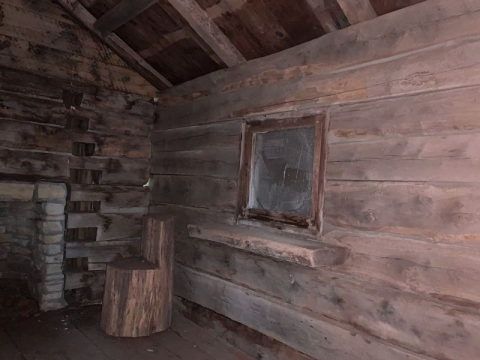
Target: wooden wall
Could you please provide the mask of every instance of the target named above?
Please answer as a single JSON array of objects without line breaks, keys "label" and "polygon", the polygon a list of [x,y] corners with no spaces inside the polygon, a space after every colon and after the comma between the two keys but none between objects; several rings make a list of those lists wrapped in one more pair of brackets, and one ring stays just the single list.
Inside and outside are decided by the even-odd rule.
[{"label": "wooden wall", "polygon": [[0,64],[7,67],[56,78],[91,84],[96,86],[150,96],[154,96],[156,89],[130,68],[115,54],[89,32],[78,25],[52,0],[0,0]]},{"label": "wooden wall", "polygon": [[[149,190],[142,186],[149,180],[150,135],[154,114],[153,96],[157,91],[107,48],[71,20],[65,12],[51,1],[17,0],[0,0],[0,178],[16,180],[38,180],[57,181],[69,184],[69,201],[66,225],[67,231],[66,257],[67,267],[73,264],[76,271],[67,271],[66,289],[93,286],[99,288],[103,285],[105,263],[119,257],[135,253],[139,244],[142,217],[149,205]],[[83,143],[95,149],[85,152]],[[96,234],[91,232],[85,228],[96,228]],[[77,262],[70,259],[82,259]]]},{"label": "wooden wall", "polygon": [[[429,0],[420,4],[326,36],[295,48],[227,70],[215,73],[166,91],[160,98],[161,106],[152,137],[153,148],[152,171],[155,175],[151,211],[177,214],[176,267],[176,295],[237,321],[316,359],[436,359],[440,360],[477,359],[480,352],[480,285],[477,280],[480,269],[480,188],[478,180],[480,129],[480,0]],[[329,143],[323,241],[349,247],[352,253],[343,266],[311,270],[188,237],[185,224],[211,222],[232,223],[236,194],[241,122],[249,118],[287,117],[326,111],[330,117]]]}]

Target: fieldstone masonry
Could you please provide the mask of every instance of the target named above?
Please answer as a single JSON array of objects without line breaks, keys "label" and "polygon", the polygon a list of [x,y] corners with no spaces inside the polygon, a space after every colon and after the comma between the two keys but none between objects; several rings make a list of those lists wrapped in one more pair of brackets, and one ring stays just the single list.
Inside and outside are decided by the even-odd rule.
[{"label": "fieldstone masonry", "polygon": [[64,295],[64,277],[63,273],[65,218],[65,208],[67,193],[66,185],[59,183],[36,183],[10,182],[1,181],[0,186],[0,277],[26,279],[29,283],[30,289],[39,302],[40,308],[45,311],[57,309],[65,306]]}]

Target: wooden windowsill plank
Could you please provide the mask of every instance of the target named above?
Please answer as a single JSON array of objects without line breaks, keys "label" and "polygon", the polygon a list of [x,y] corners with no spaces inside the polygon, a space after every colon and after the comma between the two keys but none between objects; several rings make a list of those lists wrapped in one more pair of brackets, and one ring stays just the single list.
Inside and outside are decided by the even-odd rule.
[{"label": "wooden windowsill plank", "polygon": [[188,226],[189,236],[196,238],[216,242],[235,248],[267,257],[271,257],[279,260],[313,268],[324,266],[333,266],[343,264],[349,255],[349,250],[346,248],[327,244],[320,242],[305,239],[300,236],[294,236],[283,234],[279,232],[241,226],[217,224],[194,225],[190,224]]}]

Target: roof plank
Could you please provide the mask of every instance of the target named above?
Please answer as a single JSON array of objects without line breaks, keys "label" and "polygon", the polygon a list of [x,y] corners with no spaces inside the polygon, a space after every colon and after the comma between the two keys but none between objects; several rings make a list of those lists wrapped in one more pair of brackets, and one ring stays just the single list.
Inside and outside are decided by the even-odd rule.
[{"label": "roof plank", "polygon": [[157,0],[122,0],[112,9],[103,15],[95,22],[94,27],[104,36],[109,34],[117,29],[153,5],[159,1]]},{"label": "roof plank", "polygon": [[218,27],[214,22],[195,0],[167,0],[185,19],[196,32],[212,49],[224,62],[227,66],[232,67],[237,65],[246,61],[245,57],[238,50]]},{"label": "roof plank", "polygon": [[336,0],[345,14],[351,25],[353,25],[378,17],[372,5],[369,0]]},{"label": "roof plank", "polygon": [[124,60],[128,64],[149,82],[160,90],[172,87],[172,83],[156,70],[122,40],[114,34],[103,36],[94,26],[97,19],[81,4],[76,0],[58,0],[58,3],[71,15],[79,22],[98,37]]},{"label": "roof plank", "polygon": [[321,25],[324,31],[327,33],[340,29],[340,28],[333,18],[329,11],[325,7],[325,0],[307,0],[306,1],[314,13]]}]

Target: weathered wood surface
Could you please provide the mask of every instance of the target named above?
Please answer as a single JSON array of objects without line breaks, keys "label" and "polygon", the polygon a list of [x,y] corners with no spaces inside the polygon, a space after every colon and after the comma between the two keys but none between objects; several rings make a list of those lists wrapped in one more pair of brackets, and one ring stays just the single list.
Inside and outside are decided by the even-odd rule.
[{"label": "weathered wood surface", "polygon": [[140,238],[135,239],[105,241],[89,242],[67,242],[65,248],[65,258],[69,259],[74,258],[88,258],[89,262],[94,263],[107,263],[124,258],[133,256],[139,253],[140,243]]},{"label": "weathered wood surface", "polygon": [[369,359],[427,359],[423,356],[414,354],[398,347],[391,346],[373,337],[357,331],[354,327],[338,323],[332,320],[306,310],[294,309],[285,303],[281,305],[273,299],[252,291],[247,292],[241,287],[208,275],[200,273],[182,266],[178,266],[175,271],[176,294],[248,326],[311,356],[318,359],[356,359],[360,360]]},{"label": "weathered wood surface", "polygon": [[225,179],[236,180],[238,176],[239,160],[239,146],[234,146],[218,149],[196,150],[192,151],[174,152],[156,152],[154,157],[151,162],[151,172],[154,174],[177,175],[200,175],[211,176]]},{"label": "weathered wood surface", "polygon": [[[12,23],[9,33],[8,28],[0,32],[0,41],[3,45],[0,54],[2,65],[21,70],[26,70],[39,75],[47,73],[52,77],[67,79],[124,91],[153,96],[157,93],[155,88],[116,56],[113,52],[101,45],[100,41],[94,38],[79,26],[66,19],[66,12],[63,13],[63,18],[52,19],[49,14],[58,12],[56,5],[49,1],[39,7],[32,3],[22,3],[16,0],[12,2],[3,0],[0,5],[4,14],[2,18],[7,18],[7,24]],[[59,33],[58,40],[52,43],[51,39],[57,31]],[[51,30],[53,31],[47,41],[44,34]],[[85,40],[85,51],[79,50]],[[76,49],[70,44],[77,42]],[[110,61],[104,59],[114,59]]]},{"label": "weathered wood surface", "polygon": [[117,186],[104,186],[73,184],[69,186],[71,190],[69,200],[72,201],[101,201],[100,212],[105,213],[110,213],[123,210],[143,208],[147,208],[149,204],[149,190],[143,187]]},{"label": "weathered wood surface", "polygon": [[328,33],[339,29],[339,25],[335,21],[331,14],[325,7],[325,2],[321,0],[306,0],[306,1],[312,10],[319,21],[324,31]]},{"label": "weathered wood surface", "polygon": [[4,147],[28,150],[35,150],[62,153],[71,154],[74,142],[79,142],[93,144],[95,145],[95,150],[93,155],[104,157],[113,157],[139,159],[148,159],[150,156],[150,146],[144,137],[123,137],[95,134],[69,130],[53,126],[37,125],[30,123],[20,123],[16,120],[4,120],[0,118],[0,126],[2,129],[0,136],[0,140]]},{"label": "weathered wood surface", "polygon": [[154,96],[156,92],[150,84],[153,84],[157,89],[161,90],[173,86],[170,82],[121,39],[115,34],[102,35],[94,26],[97,19],[77,0],[58,0],[59,5],[63,7],[68,14],[69,14],[83,26],[97,36],[139,74],[144,77],[144,81],[148,81],[149,86],[145,89],[140,88],[131,92],[136,92],[142,94]]},{"label": "weathered wood surface", "polygon": [[217,242],[235,248],[283,261],[314,268],[322,266],[333,266],[343,264],[349,255],[349,251],[345,248],[336,246],[332,247],[322,243],[313,240],[308,240],[299,236],[289,236],[273,230],[269,231],[261,230],[257,228],[253,228],[225,225],[213,224],[200,226],[189,224],[188,231],[190,236],[195,238]]},{"label": "weathered wood surface", "polygon": [[411,136],[443,135],[447,136],[455,133],[462,134],[479,131],[480,127],[476,114],[480,109],[477,99],[480,94],[480,86],[469,87],[418,94],[403,97],[379,100],[372,102],[350,105],[341,105],[332,108],[329,137],[329,143],[374,140],[379,140]]},{"label": "weathered wood surface", "polygon": [[[141,233],[141,216],[148,211],[149,193],[143,186],[149,179],[150,133],[154,118],[155,103],[152,98],[156,93],[155,89],[95,37],[78,25],[59,7],[50,1],[38,2],[15,0],[0,0],[0,59],[4,60],[0,69],[0,171],[0,177],[16,179],[59,181],[69,183],[86,181],[85,169],[101,172],[100,185],[70,184],[69,199],[72,209],[93,208],[91,202],[100,202],[100,213],[68,213],[67,232],[70,242],[66,245],[68,258],[88,258],[88,270],[98,270],[81,282],[83,275],[68,280],[68,287],[102,287],[106,262],[139,252],[138,240],[117,241],[121,239],[139,238]],[[94,145],[93,157],[76,155],[81,143]],[[100,240],[92,243],[78,243],[84,233],[87,240]],[[96,239],[87,228],[97,227]]]},{"label": "weathered wood surface", "polygon": [[236,203],[236,181],[220,179],[209,177],[185,176],[157,175],[153,177],[152,200],[152,204],[164,203],[177,204],[198,207],[205,207],[217,209],[234,211]]},{"label": "weathered wood surface", "polygon": [[[480,5],[477,0],[458,2],[431,0],[424,3],[324,37],[286,52],[216,73],[169,90],[163,94],[153,137],[153,161],[160,164],[152,193],[152,212],[175,214],[177,241],[176,260],[188,268],[177,282],[179,295],[248,326],[320,359],[327,358],[363,359],[396,358],[391,354],[379,354],[372,345],[366,354],[360,344],[353,351],[351,339],[332,346],[328,340],[318,345],[315,339],[323,339],[324,323],[315,323],[315,329],[296,323],[299,319],[324,317],[330,319],[333,331],[351,329],[362,336],[371,336],[392,351],[406,351],[399,358],[444,359],[477,359],[480,293],[476,275],[479,269],[478,188],[478,97],[480,86],[478,60]],[[232,205],[237,191],[233,168],[210,165],[225,157],[219,153],[238,145],[241,122],[245,120],[306,115],[323,109],[330,113],[329,148],[324,214],[325,225],[322,241],[349,248],[350,255],[343,265],[315,270],[298,267],[188,236],[187,225],[226,224],[233,226],[234,219]],[[270,312],[274,302],[283,309],[266,325],[267,317],[256,297],[265,297]],[[293,322],[284,330],[284,308],[291,309]],[[296,340],[291,327],[304,334]],[[336,354],[322,352],[337,347],[341,349]],[[192,162],[185,159],[186,154],[194,154]]]},{"label": "weathered wood surface", "polygon": [[142,224],[142,213],[120,214],[85,213],[69,213],[67,221],[67,228],[69,229],[97,227],[97,234],[96,241],[105,241],[118,239],[133,238],[140,237]]},{"label": "weathered wood surface", "polygon": [[[176,332],[183,338],[193,340],[197,346],[202,351],[212,358],[239,360],[253,360],[243,351],[239,350],[237,346],[226,346],[227,342],[223,339],[219,338],[216,332],[206,329],[202,326],[200,326],[179,311],[175,311],[173,316],[172,321],[172,329]],[[175,302],[175,310],[177,306],[178,302]]]},{"label": "weathered wood surface", "polygon": [[189,24],[197,33],[212,49],[224,62],[227,66],[231,67],[245,62],[245,58],[218,27],[215,23],[195,0],[168,0],[169,3],[185,18]]},{"label": "weathered wood surface", "polygon": [[285,79],[299,78],[320,73],[333,74],[341,69],[347,70],[353,67],[373,61],[423,49],[432,45],[467,36],[478,34],[479,26],[476,0],[471,1],[474,5],[461,1],[439,0],[431,0],[378,18],[373,21],[331,33],[318,39],[277,54],[251,61],[234,69],[221,71],[181,85],[162,93],[159,100],[161,105],[170,106],[212,95],[276,82]]},{"label": "weathered wood surface", "polygon": [[416,181],[470,183],[478,182],[480,175],[479,167],[480,163],[480,133],[470,132],[466,134],[457,134],[387,139],[376,140],[365,142],[356,142],[332,144],[329,153],[327,171],[327,178],[332,180],[377,181]]},{"label": "weathered wood surface", "polygon": [[[3,94],[0,98],[0,116],[5,119],[53,125],[64,127],[67,125],[69,118],[77,118],[88,120],[89,125],[88,132],[99,133],[109,135],[130,135],[147,136],[152,123],[152,119],[133,115],[126,113],[114,112],[104,109],[91,110],[82,108],[68,109],[61,103],[54,101],[38,100],[34,98],[25,98]],[[25,91],[30,91],[28,87]]]},{"label": "weathered wood surface", "polygon": [[165,152],[197,150],[203,149],[233,146],[240,146],[241,128],[241,124],[237,122],[229,122],[209,125],[205,125],[154,132],[152,135],[152,143],[154,152]]},{"label": "weathered wood surface", "polygon": [[[299,352],[288,346],[246,326],[199,305],[175,296],[174,299],[174,309],[175,313],[179,313],[184,317],[200,326],[218,339],[223,339],[250,356],[254,359],[271,360],[313,360],[313,358]],[[171,328],[176,330],[175,317]]]},{"label": "weathered wood surface", "polygon": [[[225,246],[216,245],[190,239],[177,239],[176,248],[177,259],[185,265],[270,296],[302,308],[306,308],[355,327],[387,341],[394,338],[401,346],[437,358],[441,353],[446,359],[473,358],[478,350],[475,345],[466,347],[461,345],[468,339],[478,336],[479,318],[478,307],[474,303],[446,304],[424,296],[387,287],[383,284],[359,280],[356,274],[357,268],[351,268],[349,275],[323,270],[315,270],[279,263],[273,260],[231,249]],[[391,259],[392,264],[384,268],[371,269],[370,276],[379,275],[388,268],[394,268],[395,260]],[[410,242],[403,248],[414,254],[417,249],[412,247]],[[349,243],[355,251],[355,242],[361,242],[363,238],[357,237]],[[417,267],[418,272],[422,271],[428,278],[430,269]],[[452,286],[460,289],[455,277],[450,277]],[[396,260],[396,269],[402,269],[401,260]],[[352,254],[352,262],[356,261],[356,254]],[[452,259],[458,254],[451,250]],[[445,277],[447,270],[440,269]],[[411,266],[410,274],[414,273]],[[457,274],[462,274],[460,269]]]},{"label": "weathered wood surface", "polygon": [[172,217],[168,218],[156,216],[146,216],[143,220],[142,245],[142,258],[132,258],[115,261],[108,264],[107,269],[101,324],[103,330],[109,335],[120,337],[136,337],[147,336],[157,332],[164,331],[170,327],[172,314],[174,238],[174,223]]},{"label": "weathered wood surface", "polygon": [[[90,34],[80,27],[76,26],[74,22],[67,17],[65,13],[61,14],[62,10],[52,5],[45,1],[42,9],[34,6],[30,3],[17,0],[11,0],[7,1],[3,0],[1,3],[3,14],[2,26],[0,29],[0,34],[18,38],[29,41],[33,41],[38,44],[58,50],[81,56],[89,59],[112,65],[125,67],[125,63],[116,55],[106,48]],[[75,38],[81,40],[81,42],[74,42]],[[52,42],[52,36],[57,40]],[[57,15],[53,13],[57,10]]]},{"label": "weathered wood surface", "polygon": [[114,7],[103,15],[94,23],[94,27],[99,30],[102,35],[104,36],[114,31],[153,5],[159,1],[157,0],[143,0],[139,1],[123,0]]},{"label": "weathered wood surface", "polygon": [[113,113],[117,116],[126,115],[134,115],[141,116],[152,119],[155,111],[155,107],[152,99],[144,96],[105,88],[97,87],[93,85],[56,78],[45,82],[45,77],[23,71],[19,71],[0,66],[0,91],[4,94],[24,96],[37,99],[50,100],[63,104],[63,90],[69,90],[73,92],[78,92],[83,94],[82,104],[81,108],[98,111],[101,110],[108,110],[108,115]]},{"label": "weathered wood surface", "polygon": [[[462,304],[462,300],[478,309],[479,295],[474,273],[478,265],[478,250],[463,246],[442,245],[410,238],[391,235],[381,235],[373,233],[344,232],[333,232],[323,237],[322,241],[337,245],[344,246],[350,249],[350,254],[345,264],[334,268],[338,275],[342,273],[363,281],[367,280],[380,285],[415,293],[419,292],[434,299]],[[185,246],[194,248],[201,247],[195,254],[199,259],[203,259],[202,252],[209,253],[209,246],[189,237],[187,230],[188,223],[196,223],[200,226],[207,222],[214,222],[218,224],[233,224],[233,214],[225,213],[211,210],[190,208],[171,205],[163,205],[150,208],[152,212],[164,214],[174,214],[178,220],[176,230],[178,246],[177,257],[178,261],[187,261],[188,265],[196,268],[195,262],[190,262],[190,252],[185,250]],[[232,254],[221,254],[217,252],[207,255],[206,259],[215,257],[215,261],[219,261],[218,266],[228,266],[228,262],[224,263],[226,258],[231,258]],[[204,268],[208,272],[221,274],[210,268]],[[245,284],[247,287],[249,277],[245,277]],[[254,255],[244,254],[246,259]],[[238,269],[239,276],[244,273]],[[429,266],[435,262],[436,266]]]},{"label": "weathered wood surface", "polygon": [[142,186],[149,180],[149,164],[148,160],[120,158],[85,157],[77,157],[71,157],[69,161],[71,169],[83,169],[101,171],[102,175],[100,180],[100,184],[105,185],[133,185]]},{"label": "weathered wood surface", "polygon": [[138,337],[147,336],[159,331],[166,330],[163,327],[157,328],[159,301],[158,297],[161,293],[159,288],[157,288],[159,272],[154,264],[144,261],[140,258],[128,258],[108,264],[107,269],[102,311],[101,327],[108,335],[118,337]]},{"label": "weathered wood surface", "polygon": [[478,184],[458,184],[391,182],[333,181],[329,181],[326,188],[324,215],[325,223],[337,227],[391,233],[416,235],[433,239],[439,242],[464,243],[478,246],[479,242],[478,205],[478,199],[480,195]]},{"label": "weathered wood surface", "polygon": [[64,270],[65,278],[65,290],[69,290],[82,288],[93,287],[100,287],[104,285],[105,279],[105,272],[87,271],[80,270],[82,271]]},{"label": "weathered wood surface", "polygon": [[[210,123],[218,121],[275,112],[289,112],[306,106],[310,107],[357,102],[450,88],[479,85],[480,79],[476,54],[480,47],[480,40],[476,37],[446,43],[415,53],[410,53],[373,63],[369,66],[352,67],[343,72],[335,72],[328,76],[322,73],[298,79],[297,78],[282,80],[276,83],[258,86],[208,97],[189,103],[163,109],[158,113],[160,120],[153,127],[158,130]],[[455,61],[432,61],[432,59],[445,59],[454,57]]]},{"label": "weathered wood surface", "polygon": [[13,150],[5,149],[0,148],[0,165],[1,173],[12,175],[20,175],[45,178],[57,178],[65,180],[69,178],[70,175],[68,166],[69,156],[58,154],[51,154],[40,152]]},{"label": "weathered wood surface", "polygon": [[371,0],[336,0],[345,14],[349,22],[353,25],[369,20],[376,18],[377,15],[370,1]]}]

